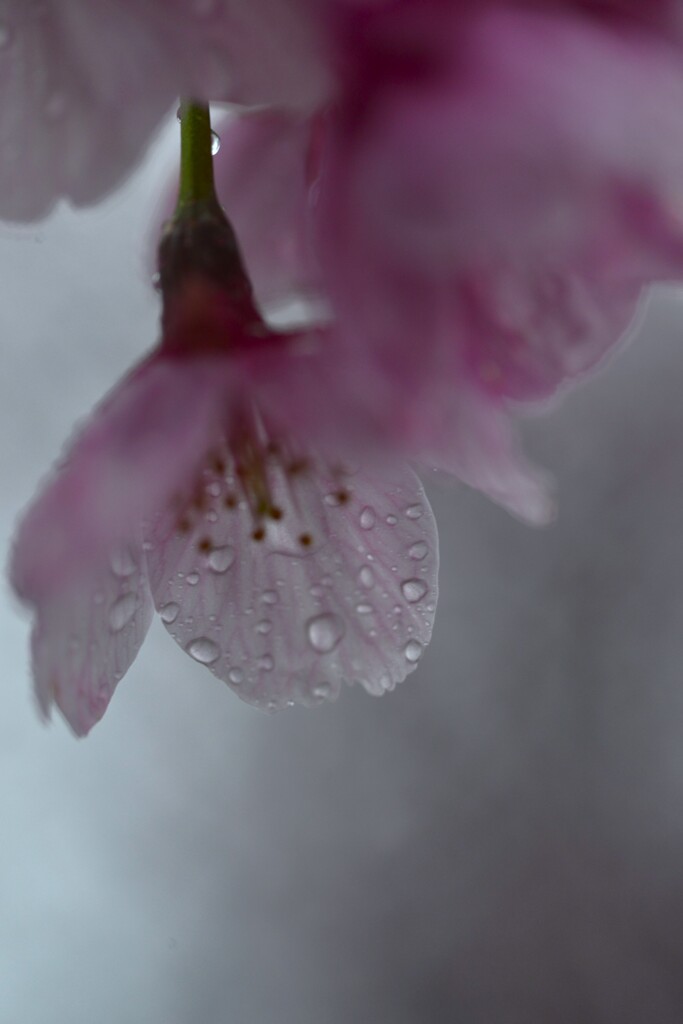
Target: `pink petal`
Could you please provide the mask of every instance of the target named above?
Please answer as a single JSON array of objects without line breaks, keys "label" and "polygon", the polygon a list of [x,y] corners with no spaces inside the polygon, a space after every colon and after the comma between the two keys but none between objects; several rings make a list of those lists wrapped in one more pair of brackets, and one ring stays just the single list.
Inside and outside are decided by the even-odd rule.
[{"label": "pink petal", "polygon": [[226,483],[207,482],[205,514],[189,534],[179,534],[170,520],[156,524],[148,559],[155,603],[172,636],[194,659],[206,665],[249,703],[276,709],[293,703],[314,704],[337,696],[343,683],[359,683],[375,695],[392,688],[412,671],[430,638],[437,597],[438,544],[433,515],[417,478],[407,469],[385,477],[358,473],[344,477],[343,499],[339,475],[319,465],[290,480],[274,469],[270,475],[274,498],[282,512],[280,521],[264,520],[265,538],[253,539],[254,521],[245,503],[227,510],[224,500]]},{"label": "pink petal", "polygon": [[[610,220],[619,213],[620,184],[678,198],[683,161],[683,73],[679,52],[652,33],[619,31],[595,18],[484,4],[477,16],[432,16],[428,48],[434,64],[431,75],[387,77],[347,131],[344,156],[352,159],[355,216],[366,224],[366,231],[415,267],[440,273],[474,265],[491,257],[517,259],[520,255],[555,256]],[[387,35],[397,20],[387,15]]]},{"label": "pink petal", "polygon": [[304,4],[287,0],[206,0],[200,3],[181,0],[67,0],[56,4],[10,0],[4,6],[0,30],[0,140],[3,156],[0,171],[0,217],[27,221],[46,215],[59,197],[79,205],[96,201],[114,187],[142,156],[160,120],[183,95],[257,103],[271,101],[307,106],[320,99],[326,88],[326,72],[321,62],[315,26]]},{"label": "pink petal", "polygon": [[126,378],[102,402],[24,516],[18,528],[11,569],[13,586],[25,602],[39,603],[82,579],[89,582],[101,569],[113,548],[136,538],[142,518],[168,506],[174,495],[183,492],[212,445],[223,410],[223,360],[212,359],[174,360],[155,355]]},{"label": "pink petal", "polygon": [[104,713],[118,682],[133,662],[148,630],[152,615],[152,602],[139,548],[122,547],[113,551],[108,564],[86,582],[82,581],[36,603],[36,620],[32,635],[32,659],[35,688],[41,711],[48,717],[55,702],[76,734],[85,735]]},{"label": "pink petal", "polygon": [[414,442],[424,466],[452,475],[480,491],[518,517],[533,525],[545,525],[554,518],[556,510],[551,481],[545,473],[530,464],[521,451],[510,418],[498,404],[475,390],[461,390],[457,403],[435,402],[431,417],[423,417],[420,429],[414,433]]},{"label": "pink petal", "polygon": [[283,112],[266,111],[247,114],[224,123],[219,129],[221,148],[215,160],[215,169],[218,194],[235,228],[256,293],[262,303],[281,300],[294,294],[319,290],[319,273],[311,248],[308,221],[309,184],[307,162],[312,142],[312,122]]}]

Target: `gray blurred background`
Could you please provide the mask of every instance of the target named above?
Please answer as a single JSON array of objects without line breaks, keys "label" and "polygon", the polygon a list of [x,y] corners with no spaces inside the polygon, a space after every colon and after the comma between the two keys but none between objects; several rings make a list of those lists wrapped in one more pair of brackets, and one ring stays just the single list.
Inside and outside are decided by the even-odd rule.
[{"label": "gray blurred background", "polygon": [[[415,676],[381,701],[350,690],[332,707],[267,716],[246,707],[205,670],[191,662],[156,624],[105,718],[86,741],[76,742],[60,719],[46,730],[35,716],[29,689],[26,617],[4,589],[0,625],[3,658],[0,728],[0,1022],[28,1024],[351,1024],[681,1024],[683,1013],[683,463],[683,301],[672,288],[653,295],[634,343],[604,372],[526,432],[530,451],[559,479],[560,519],[542,532],[525,527],[465,488],[431,493],[442,533],[441,603],[434,640]],[[149,284],[146,232],[175,149],[172,126],[124,192],[93,212],[58,211],[46,224],[23,229],[0,225],[0,518],[5,547],[15,519],[76,421],[155,339],[157,310]]]}]

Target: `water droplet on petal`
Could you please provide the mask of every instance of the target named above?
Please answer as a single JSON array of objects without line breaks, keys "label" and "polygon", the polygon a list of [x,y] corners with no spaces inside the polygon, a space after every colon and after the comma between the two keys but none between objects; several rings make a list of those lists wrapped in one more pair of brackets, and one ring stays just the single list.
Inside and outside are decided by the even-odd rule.
[{"label": "water droplet on petal", "polygon": [[209,665],[216,661],[220,655],[220,651],[218,645],[207,637],[199,637],[192,640],[187,647],[187,651],[193,659],[202,664]]},{"label": "water droplet on petal", "polygon": [[310,645],[315,650],[321,653],[330,653],[339,643],[344,635],[345,629],[344,621],[339,616],[331,614],[323,614],[310,619],[307,624],[307,633]]},{"label": "water droplet on petal", "polygon": [[266,590],[262,595],[261,599],[264,604],[273,605],[278,602],[278,596],[276,591],[270,590]]},{"label": "water droplet on petal", "polygon": [[410,547],[408,553],[411,559],[419,561],[424,559],[428,552],[428,546],[426,542],[422,541],[418,541]]},{"label": "water droplet on petal", "polygon": [[216,573],[224,573],[230,568],[234,561],[235,553],[232,546],[228,545],[212,549],[208,557],[208,565],[211,570]]},{"label": "water droplet on petal", "polygon": [[270,654],[266,654],[261,657],[258,662],[258,667],[265,671],[272,671],[274,664],[273,658]]},{"label": "water droplet on petal", "polygon": [[331,691],[331,687],[329,683],[324,680],[313,687],[312,692],[313,697],[322,700],[329,698]]},{"label": "water droplet on petal", "polygon": [[414,504],[405,508],[405,514],[407,518],[415,520],[420,518],[423,514],[423,508],[421,504]]},{"label": "water droplet on petal", "polygon": [[197,572],[192,572],[187,575],[186,580],[187,584],[194,586],[199,582],[200,577]]},{"label": "water droplet on petal", "polygon": [[176,602],[169,602],[160,608],[160,616],[163,622],[167,624],[172,624],[177,618],[181,607]]},{"label": "water droplet on petal", "polygon": [[220,136],[213,130],[211,132],[211,153],[215,156],[219,152],[221,144]]},{"label": "water droplet on petal", "polygon": [[419,641],[412,639],[404,646],[404,654],[407,661],[414,664],[418,662],[423,652],[423,646]]},{"label": "water droplet on petal", "polygon": [[272,626],[272,622],[267,619],[263,619],[258,622],[255,628],[256,632],[262,635],[266,635],[271,632]]},{"label": "water droplet on petal", "polygon": [[369,530],[374,527],[376,520],[376,514],[374,509],[370,506],[365,506],[362,510],[360,516],[360,524],[362,529]]},{"label": "water droplet on petal", "polygon": [[397,524],[398,520],[396,516],[392,514],[386,515],[386,523],[390,526],[394,526]]},{"label": "water droplet on petal", "polygon": [[373,569],[369,566],[364,566],[359,570],[358,579],[359,583],[366,589],[371,589],[374,585],[375,579]]},{"label": "water droplet on petal", "polygon": [[137,605],[137,595],[134,593],[129,593],[118,598],[112,606],[109,613],[109,624],[112,631],[117,632],[121,631],[133,618]]},{"label": "water droplet on petal", "polygon": [[238,668],[231,668],[228,674],[228,678],[230,682],[234,685],[239,686],[243,681],[244,677],[244,673]]},{"label": "water droplet on petal", "polygon": [[394,690],[396,686],[396,683],[388,673],[385,673],[380,676],[379,681],[379,685],[384,692],[390,692]]},{"label": "water droplet on petal", "polygon": [[137,570],[137,563],[130,548],[124,547],[112,553],[110,563],[112,571],[117,577],[124,578],[130,576]]},{"label": "water droplet on petal", "polygon": [[356,612],[360,615],[368,615],[373,613],[374,609],[372,605],[368,603],[359,603],[356,607]]},{"label": "water droplet on petal", "polygon": [[401,586],[401,590],[404,597],[409,603],[415,603],[421,600],[426,594],[428,589],[427,585],[423,580],[412,578],[402,582]]}]

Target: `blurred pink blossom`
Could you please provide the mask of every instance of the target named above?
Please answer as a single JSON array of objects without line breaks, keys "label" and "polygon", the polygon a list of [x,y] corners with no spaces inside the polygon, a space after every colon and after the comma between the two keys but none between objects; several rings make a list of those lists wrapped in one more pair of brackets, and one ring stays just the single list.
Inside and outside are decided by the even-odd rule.
[{"label": "blurred pink blossom", "polygon": [[182,95],[250,104],[275,103],[308,110],[326,95],[330,81],[309,0],[96,0],[5,0],[0,9],[0,218],[30,220],[45,216],[60,197],[79,205],[95,202],[116,186],[145,152],[160,122]]},{"label": "blurred pink blossom", "polygon": [[364,471],[330,455],[331,432],[318,433],[316,416],[334,405],[334,392],[324,393],[325,339],[321,332],[277,334],[267,329],[255,308],[228,225],[212,216],[180,219],[162,243],[163,338],[157,350],[114,389],[83,428],[19,524],[11,565],[12,586],[36,614],[31,646],[38,704],[46,715],[55,702],[77,734],[85,734],[104,713],[117,684],[132,663],[149,628],[153,604],[174,639],[246,701],[268,709],[335,698],[343,682],[362,684],[372,695],[391,690],[414,669],[431,634],[437,598],[438,543],[433,515],[417,477],[406,466],[368,465]]},{"label": "blurred pink blossom", "polygon": [[363,359],[364,386],[358,396],[391,444],[435,468],[452,472],[531,521],[543,521],[553,512],[545,481],[518,453],[511,416],[536,410],[595,368],[624,335],[635,314],[644,284],[679,277],[683,264],[683,69],[678,36],[679,5],[671,3],[450,4],[442,0],[395,0],[378,5],[337,5],[331,35],[341,89],[337,100],[308,118],[281,113],[251,114],[222,128],[223,149],[218,159],[219,190],[238,227],[247,262],[266,301],[288,291],[322,295],[330,306],[344,360]]}]

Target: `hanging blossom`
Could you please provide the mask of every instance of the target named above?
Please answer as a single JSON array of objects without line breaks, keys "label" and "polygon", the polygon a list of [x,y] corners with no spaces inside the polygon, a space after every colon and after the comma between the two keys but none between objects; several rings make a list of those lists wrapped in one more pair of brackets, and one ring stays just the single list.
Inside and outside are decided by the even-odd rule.
[{"label": "hanging blossom", "polygon": [[546,478],[528,465],[517,448],[512,417],[544,409],[550,400],[593,371],[626,334],[647,283],[680,277],[683,264],[683,62],[680,51],[680,5],[592,2],[450,4],[439,0],[396,0],[371,9],[339,4],[329,27],[341,92],[334,103],[306,118],[270,111],[246,116],[224,126],[218,170],[222,193],[230,206],[258,292],[266,303],[290,292],[323,296],[332,311],[343,365],[363,353],[366,412],[392,445],[479,488],[523,518],[542,523],[554,511]]},{"label": "hanging blossom", "polygon": [[1,0],[0,17],[0,218],[29,221],[46,215],[60,197],[79,205],[93,203],[114,188],[142,156],[159,123],[181,94],[245,104],[272,103],[307,110],[326,95],[330,81],[316,27],[315,0],[56,0]]},{"label": "hanging blossom", "polygon": [[[160,246],[160,287],[163,298],[162,337],[157,349],[110,393],[72,443],[19,524],[10,575],[16,593],[33,610],[32,659],[37,700],[46,716],[55,702],[77,735],[85,734],[103,714],[117,684],[135,658],[151,622],[153,605],[178,645],[250,703],[272,709],[336,698],[343,682],[360,684],[376,696],[390,690],[414,669],[430,639],[437,598],[438,542],[432,513],[417,476],[409,468],[367,458],[364,470],[348,462],[343,406],[335,418],[336,393],[327,376],[325,334],[320,331],[277,333],[269,329],[256,311],[233,233],[211,194],[209,154],[202,188],[181,186],[181,202]],[[211,145],[207,114],[190,106],[183,117],[183,130]],[[323,423],[340,423],[339,436]],[[182,174],[194,174],[191,161]]]}]

